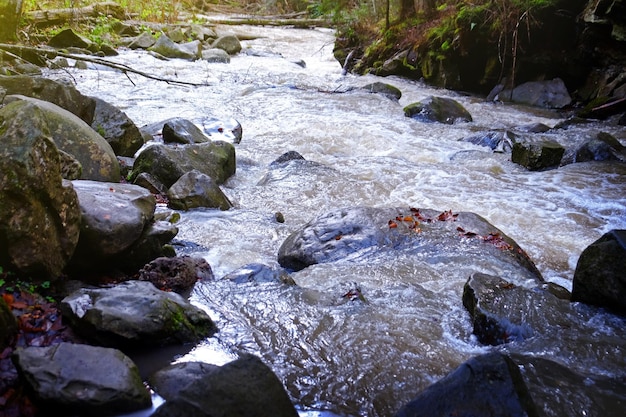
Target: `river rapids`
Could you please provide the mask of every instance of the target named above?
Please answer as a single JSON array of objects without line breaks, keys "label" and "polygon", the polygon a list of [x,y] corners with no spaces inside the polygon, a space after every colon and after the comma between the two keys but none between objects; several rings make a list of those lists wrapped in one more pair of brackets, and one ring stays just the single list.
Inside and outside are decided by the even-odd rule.
[{"label": "river rapids", "polygon": [[[103,99],[123,110],[139,127],[175,116],[198,122],[208,117],[240,122],[244,138],[236,145],[237,171],[221,188],[236,207],[227,211],[197,209],[182,213],[177,240],[186,243],[185,253],[206,258],[219,280],[197,285],[190,299],[209,313],[221,331],[175,361],[197,360],[220,365],[234,359],[242,352],[257,354],[278,375],[302,415],[390,416],[421,391],[468,359],[496,348],[544,356],[570,366],[614,376],[626,376],[624,320],[601,312],[585,313],[593,335],[579,339],[575,335],[539,338],[519,346],[494,348],[481,345],[473,336],[468,313],[460,300],[466,277],[449,273],[435,261],[427,274],[409,257],[374,259],[369,263],[316,265],[291,274],[297,287],[274,283],[236,283],[218,278],[251,262],[277,266],[277,250],[288,235],[312,219],[332,209],[351,206],[412,207],[476,212],[511,237],[529,254],[545,278],[569,289],[580,252],[610,229],[626,229],[626,164],[579,163],[548,171],[532,172],[511,162],[510,155],[458,140],[480,131],[541,123],[552,127],[567,116],[558,112],[490,102],[484,98],[427,86],[421,82],[392,77],[342,75],[341,65],[332,57],[334,34],[333,30],[242,26],[217,28],[218,33],[242,34],[243,51],[226,64],[157,59],[144,51],[123,50],[111,60],[160,77],[207,84],[200,87],[169,84],[101,67],[55,71],[52,76],[70,79],[82,93]],[[402,107],[431,95],[454,98],[471,113],[474,122],[454,125],[420,123],[404,116]],[[292,150],[330,169],[275,176],[267,166],[283,153]],[[555,137],[563,143],[576,143],[596,131],[607,131],[624,143],[626,131],[610,121],[573,127]],[[403,91],[399,103],[383,96],[353,89],[377,81],[391,84]],[[341,296],[356,281],[368,303],[346,301]],[[284,224],[275,221],[277,211],[285,217]]]}]

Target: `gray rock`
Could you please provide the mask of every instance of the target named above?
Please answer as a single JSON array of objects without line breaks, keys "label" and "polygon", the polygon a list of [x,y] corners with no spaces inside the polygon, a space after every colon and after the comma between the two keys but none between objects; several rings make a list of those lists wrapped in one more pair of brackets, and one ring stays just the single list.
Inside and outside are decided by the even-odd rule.
[{"label": "gray rock", "polygon": [[155,45],[156,40],[150,32],[142,32],[141,34],[131,40],[128,46],[131,49],[148,49]]},{"label": "gray rock", "polygon": [[162,397],[166,400],[172,400],[179,396],[180,393],[190,386],[199,383],[203,377],[219,369],[219,366],[201,362],[183,362],[169,365],[161,369],[150,376],[149,381],[152,388]]},{"label": "gray rock", "polygon": [[624,272],[626,268],[626,230],[612,230],[604,235],[585,249],[580,256],[575,271],[572,290],[572,301],[577,301],[609,308],[621,313],[626,313],[626,276]]},{"label": "gray rock", "polygon": [[162,132],[163,142],[168,143],[190,144],[197,143],[204,143],[211,140],[203,133],[203,131],[192,122],[186,119],[180,118],[172,118],[163,122]]},{"label": "gray rock", "polygon": [[418,395],[415,399],[404,406],[396,413],[394,417],[440,417],[457,415],[462,416],[485,416],[494,417],[498,416],[521,417],[538,416],[537,410],[528,394],[527,388],[523,383],[521,373],[509,357],[499,353],[490,353],[473,358],[459,366],[455,371],[429,387]]},{"label": "gray rock", "polygon": [[147,263],[159,257],[172,257],[176,255],[175,251],[170,244],[172,240],[178,233],[178,229],[175,225],[168,221],[159,221],[155,220],[147,224],[138,240],[133,243],[128,249],[119,253],[112,258],[111,264],[115,266],[120,270],[132,275]]},{"label": "gray rock", "polygon": [[188,295],[191,290],[198,281],[206,282],[214,280],[214,275],[210,266],[204,258],[185,256],[180,257],[162,257],[155,259],[144,266],[139,272],[138,279],[142,281],[149,281],[158,288],[165,291],[171,290],[182,295]]},{"label": "gray rock", "polygon": [[599,132],[596,136],[585,141],[574,153],[574,162],[601,161],[617,161],[626,162],[626,147],[621,144],[616,138],[609,134],[604,132]]},{"label": "gray rock", "polygon": [[221,141],[213,141],[208,143],[178,146],[154,145],[146,148],[136,158],[131,175],[131,182],[142,172],[147,172],[167,187],[171,187],[182,175],[195,169],[211,177],[220,185],[236,172],[235,147],[229,143]]},{"label": "gray rock", "polygon": [[230,63],[230,56],[227,52],[222,49],[218,48],[211,48],[209,49],[203,49],[201,55],[202,55],[202,59],[210,63],[223,63],[227,64]]},{"label": "gray rock", "polygon": [[181,176],[168,190],[168,207],[179,210],[187,210],[200,207],[213,208],[218,208],[221,210],[228,210],[234,206],[211,177],[196,170],[193,170]]},{"label": "gray rock", "polygon": [[136,185],[79,180],[72,182],[77,193],[82,218],[79,244],[71,262],[72,269],[85,270],[93,270],[106,264],[115,256],[129,249],[141,236],[147,225],[152,221],[156,205],[155,197],[148,191]]},{"label": "gray rock", "polygon": [[[38,117],[47,125],[52,138],[58,148],[71,155],[80,162],[82,169],[81,179],[115,182],[120,182],[120,167],[113,150],[103,137],[96,132],[86,123],[70,112],[52,103],[34,98],[19,95],[15,95],[7,98],[16,101],[22,102],[20,108],[15,108],[29,113],[31,118]],[[40,109],[37,113],[33,113],[34,108]]]},{"label": "gray rock", "polygon": [[96,106],[91,127],[103,137],[110,145],[116,155],[121,156],[133,157],[144,143],[143,137],[137,126],[134,123],[126,114],[114,106],[101,99],[95,98]]},{"label": "gray rock", "polygon": [[506,276],[515,277],[517,281],[537,283],[541,281],[541,275],[533,263],[515,242],[480,216],[467,212],[456,213],[444,212],[440,213],[433,210],[410,208],[388,208],[354,207],[334,210],[319,216],[291,234],[281,245],[278,255],[278,262],[288,270],[300,270],[314,264],[337,262],[359,262],[360,258],[371,259],[371,256],[383,256],[391,254],[395,256],[410,256],[416,259],[435,259],[453,269],[466,270],[469,264],[486,271],[490,269]]},{"label": "gray rock", "polygon": [[152,283],[144,281],[129,281],[107,288],[83,288],[64,298],[60,305],[63,315],[68,319],[74,330],[88,339],[105,346],[119,347],[158,346],[177,344],[194,343],[212,335],[217,330],[214,323],[203,310],[191,304],[177,293],[158,290]]},{"label": "gray rock", "polygon": [[241,44],[238,38],[234,35],[226,35],[218,38],[212,43],[211,47],[221,49],[228,53],[230,55],[234,55],[240,52],[242,48]]},{"label": "gray rock", "polygon": [[507,355],[495,352],[475,357],[462,364],[454,371],[419,394],[414,400],[402,407],[395,417],[441,417],[454,415],[463,416],[506,416],[517,417],[540,416],[572,416],[585,409],[588,416],[597,417],[605,416],[616,417],[623,415],[623,405],[626,400],[626,386],[623,381],[586,373],[576,372],[556,362],[543,358],[517,354]]},{"label": "gray rock", "polygon": [[68,263],[77,245],[80,229],[80,213],[77,195],[70,183],[62,179],[59,151],[54,143],[42,110],[34,104],[23,101],[9,104],[0,109],[0,194],[0,243],[0,262],[4,268],[36,277],[41,280],[57,278]]},{"label": "gray rock", "polygon": [[52,47],[61,49],[65,48],[74,47],[86,49],[89,49],[93,43],[87,39],[75,33],[70,27],[66,29],[62,30],[51,38],[48,42],[48,45]]},{"label": "gray rock", "polygon": [[516,87],[512,90],[502,90],[495,99],[545,108],[562,108],[570,104],[572,100],[563,81],[558,78],[552,80],[542,81],[533,81],[524,83]]},{"label": "gray rock", "polygon": [[534,138],[526,138],[528,139],[516,141],[513,145],[511,158],[512,162],[519,164],[530,170],[540,170],[554,168],[559,166],[565,153],[565,148],[561,145],[552,139]]},{"label": "gray rock", "polygon": [[402,94],[400,90],[394,86],[389,84],[378,82],[368,84],[360,88],[371,93],[375,93],[380,94],[393,100],[397,101],[401,98]]},{"label": "gray rock", "polygon": [[449,98],[430,96],[419,102],[410,104],[404,108],[404,113],[406,117],[410,117],[422,122],[438,122],[448,124],[453,124],[459,122],[471,122],[472,118],[469,112],[459,103],[455,100]]},{"label": "gray rock", "polygon": [[197,39],[203,42],[208,41],[212,39],[216,39],[218,37],[215,31],[210,27],[204,25],[198,24],[191,24],[186,31],[187,34],[194,39]]},{"label": "gray rock", "polygon": [[152,416],[157,417],[172,417],[179,416],[192,417],[201,416],[206,417],[219,415],[233,417],[246,417],[260,415],[278,417],[297,417],[298,414],[282,384],[270,368],[258,358],[252,355],[246,354],[241,357],[216,369],[211,368],[194,383],[188,385],[179,392],[177,396],[165,402]]},{"label": "gray rock", "polygon": [[143,384],[136,365],[123,353],[114,349],[77,344],[62,343],[46,347],[30,347],[18,349],[14,355],[14,362],[38,401],[48,415],[82,415],[105,416],[131,412],[146,408],[151,405],[151,395]]},{"label": "gray rock", "polygon": [[77,90],[72,84],[67,84],[49,79],[40,77],[24,76],[4,76],[0,75],[0,87],[4,88],[7,95],[22,95],[36,98],[53,103],[62,108],[76,115],[89,125],[92,122],[96,104],[94,99],[84,95]]},{"label": "gray rock", "polygon": [[165,34],[161,34],[153,46],[149,47],[148,50],[156,53],[167,58],[177,58],[191,60],[195,60],[201,58],[201,44],[198,40],[183,44],[178,44],[174,42]]}]

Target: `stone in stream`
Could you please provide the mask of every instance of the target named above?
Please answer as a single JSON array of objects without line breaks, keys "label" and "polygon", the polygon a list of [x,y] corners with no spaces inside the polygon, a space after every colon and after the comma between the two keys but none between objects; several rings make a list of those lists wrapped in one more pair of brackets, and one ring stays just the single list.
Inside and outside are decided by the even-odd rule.
[{"label": "stone in stream", "polygon": [[34,394],[35,401],[47,415],[77,415],[108,416],[140,410],[151,406],[151,397],[140,376],[137,366],[122,352],[115,349],[71,343],[61,343],[45,347],[29,347],[17,349],[14,354],[14,361],[27,385]]},{"label": "stone in stream", "polygon": [[64,317],[69,321],[76,332],[91,341],[106,346],[122,348],[151,347],[195,343],[214,334],[218,329],[205,311],[193,305],[177,293],[158,290],[152,283],[145,281],[126,281],[108,288],[81,288],[63,299],[60,306]]},{"label": "stone in stream", "polygon": [[458,102],[452,99],[443,97],[430,96],[422,101],[410,104],[403,108],[405,116],[423,122],[438,122],[448,124],[453,124],[459,122],[472,122],[472,117],[468,111]]},{"label": "stone in stream", "polygon": [[541,170],[555,168],[559,166],[565,152],[565,148],[554,140],[542,138],[528,138],[528,139],[516,141],[513,145],[511,158],[512,162],[519,164],[530,170]]},{"label": "stone in stream", "polygon": [[612,230],[604,235],[585,249],[580,256],[576,268],[573,281],[572,300],[610,308],[622,314],[626,313],[626,230]]}]

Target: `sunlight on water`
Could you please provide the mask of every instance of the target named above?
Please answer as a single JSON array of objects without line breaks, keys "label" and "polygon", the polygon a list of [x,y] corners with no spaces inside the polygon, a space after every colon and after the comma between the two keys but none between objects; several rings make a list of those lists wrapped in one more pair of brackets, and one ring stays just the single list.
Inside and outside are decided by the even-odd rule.
[{"label": "sunlight on water", "polygon": [[[173,117],[237,119],[243,127],[243,140],[237,147],[237,173],[221,187],[237,208],[228,211],[196,210],[182,214],[177,241],[195,244],[184,252],[206,257],[219,281],[197,285],[191,300],[209,313],[221,331],[178,360],[199,360],[223,365],[245,350],[259,355],[280,377],[303,416],[330,416],[315,410],[325,410],[342,415],[391,416],[404,402],[469,358],[489,350],[475,341],[467,313],[460,301],[463,285],[472,270],[489,269],[479,258],[465,270],[451,271],[437,258],[424,261],[414,254],[370,258],[368,262],[317,265],[292,274],[297,287],[274,283],[236,283],[219,278],[252,261],[278,268],[276,254],[287,236],[313,218],[335,208],[355,206],[410,207],[476,212],[518,242],[536,263],[544,277],[569,288],[580,252],[605,232],[626,226],[626,167],[613,164],[584,163],[544,172],[530,172],[510,162],[510,156],[459,140],[477,132],[540,123],[553,126],[563,118],[556,112],[486,102],[480,98],[425,86],[419,82],[396,78],[342,76],[340,65],[332,58],[333,31],[278,28],[240,27],[218,29],[256,35],[229,64],[158,60],[146,53],[126,51],[113,60],[159,76],[209,84],[202,87],[185,87],[155,82],[131,75],[132,83],[120,73],[104,69],[71,72],[80,90],[121,107],[139,126]],[[561,329],[564,346],[547,346],[544,338],[531,339],[523,348],[610,374],[610,363],[623,363],[624,352],[618,347],[606,354],[589,339],[579,345],[568,331]],[[435,94],[456,99],[468,109],[475,120],[471,123],[451,125],[419,123],[404,116],[403,106]],[[577,142],[601,128],[624,141],[624,131],[613,127],[592,125],[559,132],[558,139]],[[356,89],[377,80],[399,87],[403,94],[400,102]],[[269,164],[282,154],[294,149],[310,162],[292,162],[283,171],[270,168]],[[590,325],[611,332],[610,317],[593,316],[583,308],[575,314],[588,318]],[[361,287],[367,302],[351,302],[341,297],[352,281]],[[284,214],[285,223],[276,222],[275,212]]]}]

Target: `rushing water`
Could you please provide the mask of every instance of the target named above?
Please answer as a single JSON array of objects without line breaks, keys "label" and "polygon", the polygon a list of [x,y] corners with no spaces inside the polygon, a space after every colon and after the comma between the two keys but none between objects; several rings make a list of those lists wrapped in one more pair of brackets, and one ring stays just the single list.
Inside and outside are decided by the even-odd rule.
[{"label": "rushing water", "polygon": [[[235,31],[257,38],[242,42],[245,50],[226,65],[177,60],[161,61],[144,52],[125,51],[113,60],[161,77],[208,83],[201,88],[168,84],[104,69],[69,70],[80,91],[117,105],[140,126],[172,117],[236,119],[243,126],[243,140],[237,146],[237,172],[222,188],[237,208],[228,211],[198,210],[182,213],[178,239],[196,244],[186,252],[207,258],[218,278],[251,262],[277,266],[276,255],[281,243],[292,232],[317,215],[338,207],[359,205],[413,207],[476,212],[517,241],[535,262],[545,278],[569,288],[580,252],[608,230],[626,227],[626,166],[616,164],[582,163],[544,172],[531,172],[510,162],[510,156],[457,140],[481,130],[510,128],[539,122],[552,127],[566,116],[556,112],[485,102],[483,98],[428,87],[419,82],[395,78],[345,76],[332,56],[333,32],[325,29],[242,27],[217,29],[222,32]],[[178,360],[198,360],[222,365],[244,350],[259,355],[280,377],[296,405],[303,410],[326,410],[341,415],[391,416],[404,402],[472,356],[490,351],[472,338],[468,315],[461,303],[462,288],[467,276],[446,270],[445,265],[417,266],[415,259],[406,256],[363,264],[340,263],[313,266],[292,275],[296,288],[275,283],[236,283],[226,280],[196,286],[191,300],[208,311],[221,331]],[[624,322],[613,316],[580,308],[579,316],[590,324],[589,334],[538,337],[517,349],[557,360],[568,365],[609,375],[626,376]],[[402,107],[431,95],[451,97],[463,104],[474,117],[473,123],[453,125],[419,123],[403,115]],[[279,175],[268,170],[268,164],[289,149],[330,168]],[[595,131],[605,130],[624,142],[626,133],[612,122],[574,127],[555,136],[562,143],[577,143]],[[347,90],[380,80],[398,87],[403,93],[400,104],[377,94]],[[341,297],[351,281],[359,284],[369,303],[346,302]],[[275,222],[274,213],[282,212],[286,223]]]}]

